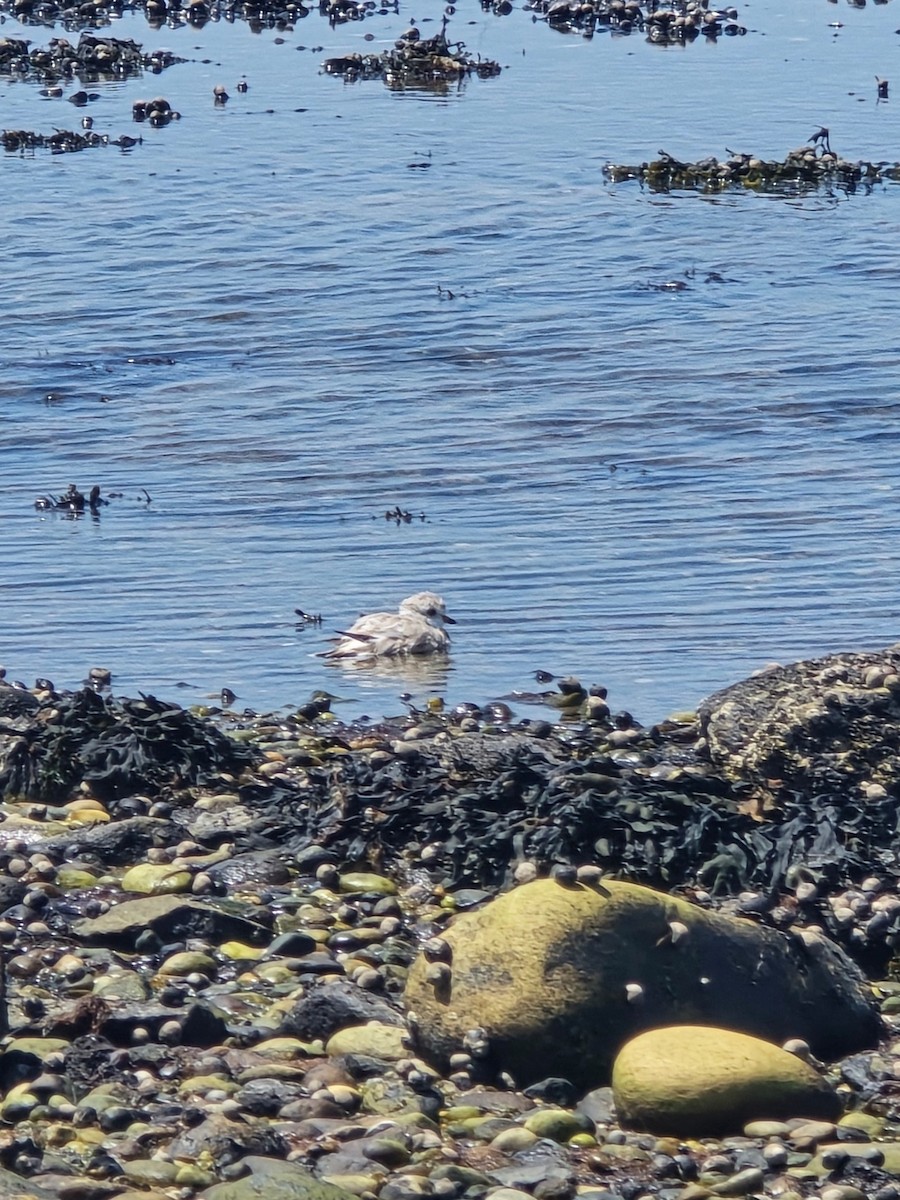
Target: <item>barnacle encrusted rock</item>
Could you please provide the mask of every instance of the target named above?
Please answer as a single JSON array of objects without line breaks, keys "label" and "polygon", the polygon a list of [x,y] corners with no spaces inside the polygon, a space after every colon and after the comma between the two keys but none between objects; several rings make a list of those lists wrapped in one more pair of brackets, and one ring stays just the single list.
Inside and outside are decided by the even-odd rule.
[{"label": "barnacle encrusted rock", "polygon": [[525,885],[456,920],[443,935],[450,948],[450,972],[435,983],[424,954],[411,966],[405,996],[422,1053],[443,1064],[462,1046],[473,1027],[481,1030],[491,1064],[510,1073],[521,1086],[549,1076],[563,1076],[585,1089],[608,1083],[612,1062],[623,1044],[638,1033],[661,1025],[691,1023],[723,1025],[777,1042],[802,1037],[819,1057],[832,1058],[875,1044],[881,1024],[863,977],[845,955],[825,940],[786,935],[744,920],[708,912],[675,897],[635,885],[613,882],[589,886],[541,880]]},{"label": "barnacle encrusted rock", "polygon": [[781,788],[802,792],[808,795],[840,792],[859,795],[863,786],[880,785],[895,798],[900,790],[900,644],[872,653],[848,653],[771,668],[711,695],[699,707],[701,726],[713,764],[732,778],[749,780],[771,791]]},{"label": "barnacle encrusted rock", "polygon": [[706,1026],[687,1025],[658,1028],[638,1035],[623,1047],[613,1065],[612,1083],[618,1117],[628,1127],[663,1135],[694,1137],[739,1134],[750,1120],[807,1117],[835,1121],[841,1112],[841,1101],[826,1080],[810,1064],[772,1043],[731,1030]]}]

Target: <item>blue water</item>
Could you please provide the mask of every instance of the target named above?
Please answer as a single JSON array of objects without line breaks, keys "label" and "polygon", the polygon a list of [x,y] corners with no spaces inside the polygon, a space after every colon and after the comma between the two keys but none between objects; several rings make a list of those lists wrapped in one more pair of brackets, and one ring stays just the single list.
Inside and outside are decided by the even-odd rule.
[{"label": "blue water", "polygon": [[[227,686],[257,709],[300,703],[317,687],[341,694],[343,716],[401,711],[400,693],[479,701],[531,686],[536,668],[607,684],[612,704],[650,722],[771,661],[892,642],[898,637],[900,437],[899,187],[879,186],[870,194],[663,196],[604,180],[603,164],[746,151],[777,158],[827,124],[833,146],[849,158],[898,159],[897,103],[877,101],[875,75],[891,78],[900,45],[892,5],[746,3],[738,12],[747,35],[665,49],[631,37],[561,35],[522,11],[499,18],[464,0],[448,32],[505,69],[497,79],[472,79],[442,96],[322,75],[325,57],[384,49],[413,20],[434,33],[442,8],[417,6],[334,29],[315,11],[292,30],[252,33],[244,21],[155,30],[134,14],[105,30],[190,59],[156,76],[93,85],[95,130],[144,137],[130,153],[108,146],[70,155],[0,155],[4,319],[0,353],[0,491],[3,545],[0,658],[12,677],[76,684],[92,664],[110,667],[119,692],[149,691],[189,703]],[[457,623],[450,666],[345,673],[315,658],[332,630],[423,587],[441,591]],[[39,83],[0,77],[0,125],[8,129],[77,128],[83,109],[39,96]],[[121,493],[96,521],[35,512],[34,497],[76,483]],[[183,117],[162,130],[131,123],[133,100],[164,94]],[[4,20],[0,33],[46,44],[56,32]],[[323,626],[295,629],[296,606],[323,616]],[[384,519],[397,504],[415,516],[408,525]],[[232,94],[224,108],[212,102],[218,82]]]}]

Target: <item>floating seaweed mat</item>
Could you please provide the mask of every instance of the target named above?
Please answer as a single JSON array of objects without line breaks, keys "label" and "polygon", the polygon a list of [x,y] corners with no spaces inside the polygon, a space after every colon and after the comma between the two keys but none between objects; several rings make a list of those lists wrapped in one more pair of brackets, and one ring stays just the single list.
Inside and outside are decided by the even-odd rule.
[{"label": "floating seaweed mat", "polygon": [[16,75],[21,78],[34,77],[46,82],[66,80],[76,77],[85,81],[106,78],[122,78],[141,73],[145,69],[158,73],[171,65],[185,61],[168,51],[160,50],[144,55],[141,45],[131,40],[82,33],[76,46],[65,38],[53,38],[47,47],[31,47],[30,40],[6,37],[0,38],[0,73]]},{"label": "floating seaweed mat", "polygon": [[[651,43],[669,45],[690,43],[702,35],[709,41],[716,41],[721,34],[730,37],[746,35],[747,29],[737,23],[737,9],[730,6],[721,10],[709,6],[708,0],[680,0],[677,4],[661,3],[657,0],[648,0],[642,5],[635,0],[525,0],[524,9],[537,14],[553,28],[563,32],[577,32],[583,36],[592,36],[595,30],[615,30],[617,34],[629,34],[635,31],[644,32]],[[482,7],[491,8],[491,0],[482,0]]]},{"label": "floating seaweed mat", "polygon": [[56,130],[51,134],[42,134],[34,131],[18,130],[1,130],[0,135],[0,143],[5,151],[23,153],[37,149],[46,149],[55,154],[71,153],[106,145],[113,145],[127,151],[140,143],[142,139],[124,135],[114,139],[92,131],[82,133],[64,130]]},{"label": "floating seaweed mat", "polygon": [[806,146],[789,152],[783,161],[765,160],[750,154],[733,154],[723,162],[712,156],[693,162],[683,162],[662,150],[658,159],[638,165],[607,164],[603,169],[605,177],[613,182],[637,180],[654,192],[681,190],[714,193],[735,189],[752,190],[760,192],[789,194],[831,186],[850,193],[860,190],[870,191],[878,183],[900,180],[900,163],[850,162],[831,151]]},{"label": "floating seaweed mat", "polygon": [[497,62],[466,54],[464,42],[450,43],[443,31],[431,38],[422,39],[414,28],[407,31],[396,43],[394,49],[378,54],[363,55],[355,53],[326,60],[323,64],[325,74],[337,75],[348,82],[370,79],[381,79],[391,88],[416,87],[442,87],[451,82],[458,82],[473,74],[481,78],[489,78],[501,74],[501,67]]}]

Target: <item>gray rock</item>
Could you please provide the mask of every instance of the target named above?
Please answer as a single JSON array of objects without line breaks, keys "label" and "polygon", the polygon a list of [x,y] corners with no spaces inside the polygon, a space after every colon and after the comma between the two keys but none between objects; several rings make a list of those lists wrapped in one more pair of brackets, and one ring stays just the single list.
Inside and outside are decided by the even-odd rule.
[{"label": "gray rock", "polygon": [[584,1095],[577,1105],[577,1110],[590,1118],[595,1125],[610,1123],[613,1118],[614,1105],[612,1087],[599,1087]]},{"label": "gray rock", "polygon": [[279,1030],[280,1036],[293,1036],[306,1040],[320,1039],[326,1041],[336,1032],[349,1026],[363,1025],[373,1021],[401,1027],[404,1023],[403,1015],[372,993],[361,990],[348,981],[340,980],[313,989],[291,1009],[284,1019]]},{"label": "gray rock", "polygon": [[276,937],[269,946],[263,957],[267,959],[275,957],[302,957],[314,952],[318,944],[310,935],[300,930],[291,930]]},{"label": "gray rock", "polygon": [[76,828],[51,837],[33,837],[28,844],[29,854],[41,850],[50,855],[57,853],[70,857],[74,854],[96,857],[106,865],[133,865],[151,848],[169,845],[178,840],[177,828],[169,821],[145,816],[135,816],[105,824]]},{"label": "gray rock", "polygon": [[147,929],[151,929],[162,941],[169,942],[191,938],[204,938],[214,944],[233,939],[258,945],[268,939],[267,931],[259,925],[221,906],[183,896],[162,895],[144,897],[119,903],[99,917],[83,919],[73,922],[73,933],[85,945],[101,945],[113,948],[134,949],[138,937]]},{"label": "gray rock", "polygon": [[301,1084],[272,1078],[260,1078],[248,1082],[236,1093],[234,1098],[241,1106],[244,1111],[254,1116],[267,1117],[275,1116],[286,1105],[306,1095],[306,1091]]},{"label": "gray rock", "polygon": [[46,1189],[36,1182],[18,1175],[0,1167],[0,1200],[59,1200],[59,1191]]},{"label": "gray rock", "polygon": [[200,1193],[198,1200],[354,1200],[353,1195],[341,1188],[318,1179],[303,1167],[274,1159],[251,1156],[245,1160],[252,1173],[237,1181],[216,1184]]},{"label": "gray rock", "polygon": [[283,859],[283,852],[279,850],[261,850],[235,855],[208,868],[208,874],[216,881],[225,885],[230,890],[259,885],[278,886],[288,883],[291,878],[291,874]]},{"label": "gray rock", "polygon": [[125,1046],[132,1044],[132,1032],[137,1027],[147,1028],[152,1038],[157,1038],[162,1025],[175,1019],[181,1026],[180,1042],[184,1045],[204,1048],[221,1044],[227,1036],[228,1030],[224,1018],[209,1007],[207,1003],[197,1002],[177,1010],[161,1005],[141,1001],[117,1005],[102,1022],[99,1032],[114,1044]]},{"label": "gray rock", "polygon": [[[265,1125],[250,1125],[213,1113],[199,1124],[186,1130],[170,1144],[169,1151],[173,1159],[182,1158],[194,1160],[206,1150],[220,1167],[237,1161],[247,1156],[264,1155],[263,1162],[271,1161],[268,1156],[286,1157],[288,1146],[283,1137],[274,1129]],[[263,1193],[248,1192],[248,1197]],[[225,1198],[217,1195],[216,1200]]]},{"label": "gray rock", "polygon": [[3,874],[0,878],[0,913],[21,903],[28,890],[27,886],[17,878]]}]

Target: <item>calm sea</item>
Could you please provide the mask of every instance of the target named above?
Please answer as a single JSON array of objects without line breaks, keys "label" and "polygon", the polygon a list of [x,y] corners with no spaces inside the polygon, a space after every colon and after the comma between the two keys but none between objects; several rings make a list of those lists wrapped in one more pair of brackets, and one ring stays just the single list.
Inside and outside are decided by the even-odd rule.
[{"label": "calm sea", "polygon": [[[441,6],[401,2],[401,11],[332,29],[316,9],[291,30],[253,33],[244,21],[154,30],[137,14],[100,31],[189,59],[157,76],[89,85],[100,97],[85,110],[39,95],[40,83],[0,77],[0,127],[75,128],[88,110],[98,131],[144,137],[129,154],[109,146],[67,156],[0,154],[3,320],[0,341],[0,484],[2,548],[0,657],[11,677],[75,685],[93,664],[110,667],[118,692],[148,691],[189,704],[228,685],[241,705],[277,709],[323,687],[344,697],[341,716],[402,712],[401,693],[480,701],[530,687],[537,668],[609,686],[611,705],[651,722],[770,661],[892,642],[900,633],[900,187],[791,196],[656,194],[604,180],[603,163],[748,151],[778,158],[826,124],[834,147],[849,158],[900,159],[897,6],[753,0],[738,9],[746,35],[666,49],[632,36],[559,34],[519,7],[502,18],[462,0],[447,32],[505,70],[438,95],[324,76],[325,57],[384,49],[414,19],[426,35],[440,29]],[[450,669],[343,673],[316,658],[331,631],[424,587],[442,592],[457,623]],[[120,493],[96,521],[35,512],[34,498],[74,483]],[[132,101],[161,93],[184,116],[161,130],[131,123]],[[43,45],[65,31],[4,19],[0,33]],[[895,73],[895,99],[878,102],[875,78]],[[295,607],[322,615],[323,626],[295,629]],[[384,519],[396,505],[414,516],[408,524]],[[224,108],[212,102],[219,82],[232,94]]]}]

